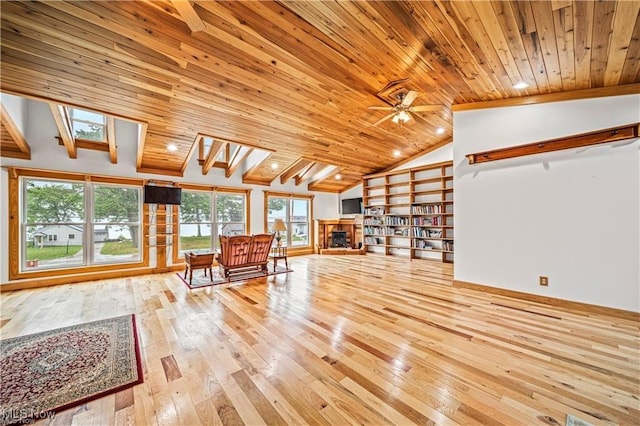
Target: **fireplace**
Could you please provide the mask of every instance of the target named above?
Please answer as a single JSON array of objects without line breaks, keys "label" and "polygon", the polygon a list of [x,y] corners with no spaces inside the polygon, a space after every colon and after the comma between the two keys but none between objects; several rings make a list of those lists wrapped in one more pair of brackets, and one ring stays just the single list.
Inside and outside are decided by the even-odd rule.
[{"label": "fireplace", "polygon": [[330,247],[334,248],[343,247],[341,248],[346,248],[348,247],[347,242],[347,232],[345,231],[332,231],[331,234],[331,243]]}]

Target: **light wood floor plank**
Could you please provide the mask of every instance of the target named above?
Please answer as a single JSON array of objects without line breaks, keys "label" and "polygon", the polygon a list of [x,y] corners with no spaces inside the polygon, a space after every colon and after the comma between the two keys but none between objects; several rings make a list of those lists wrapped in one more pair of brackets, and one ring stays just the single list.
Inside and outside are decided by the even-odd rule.
[{"label": "light wood floor plank", "polygon": [[606,424],[633,425],[640,419],[640,323],[599,313],[557,307],[452,286],[452,265],[379,256],[309,256],[291,258],[292,273],[190,291],[173,273],[98,281],[0,294],[0,334],[2,339],[130,313],[136,314],[145,383],[57,414],[54,420],[38,420],[37,424],[197,425],[289,424],[332,425],[382,424],[503,425],[563,425],[568,413],[596,425]]}]

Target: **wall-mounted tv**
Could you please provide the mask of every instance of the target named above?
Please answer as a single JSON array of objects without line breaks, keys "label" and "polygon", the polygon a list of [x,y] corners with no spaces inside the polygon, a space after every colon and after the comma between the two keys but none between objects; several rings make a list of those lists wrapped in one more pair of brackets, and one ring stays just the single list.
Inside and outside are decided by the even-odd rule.
[{"label": "wall-mounted tv", "polygon": [[363,198],[352,198],[350,199],[343,199],[341,202],[342,214],[363,214]]},{"label": "wall-mounted tv", "polygon": [[157,186],[153,185],[144,185],[144,204],[156,204],[179,205],[181,204],[181,188]]}]

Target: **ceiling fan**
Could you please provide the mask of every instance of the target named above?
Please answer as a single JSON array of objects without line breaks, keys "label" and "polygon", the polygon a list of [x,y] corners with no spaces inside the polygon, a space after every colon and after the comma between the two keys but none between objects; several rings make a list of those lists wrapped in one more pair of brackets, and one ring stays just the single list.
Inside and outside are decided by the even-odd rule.
[{"label": "ceiling fan", "polygon": [[411,90],[406,92],[402,91],[398,92],[395,96],[398,102],[395,106],[369,106],[368,109],[373,110],[393,111],[374,123],[373,126],[376,126],[389,119],[400,126],[411,120],[411,113],[436,111],[441,109],[442,105],[431,104],[429,105],[411,105],[419,95],[419,92]]}]

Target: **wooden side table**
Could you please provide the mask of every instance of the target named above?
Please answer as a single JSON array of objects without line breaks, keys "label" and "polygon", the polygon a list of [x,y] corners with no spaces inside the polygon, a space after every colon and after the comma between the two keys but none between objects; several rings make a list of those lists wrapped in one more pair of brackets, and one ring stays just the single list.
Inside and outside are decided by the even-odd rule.
[{"label": "wooden side table", "polygon": [[287,247],[285,246],[275,246],[271,248],[271,252],[269,256],[269,259],[273,260],[274,268],[274,272],[276,271],[277,263],[279,259],[284,259],[286,268],[288,269],[287,251]]}]

